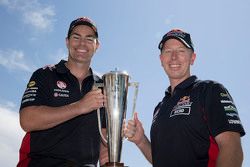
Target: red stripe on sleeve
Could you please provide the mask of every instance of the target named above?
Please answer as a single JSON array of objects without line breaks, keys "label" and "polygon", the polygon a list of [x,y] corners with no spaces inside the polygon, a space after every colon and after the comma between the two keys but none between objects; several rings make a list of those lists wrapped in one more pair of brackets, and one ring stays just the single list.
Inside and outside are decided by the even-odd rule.
[{"label": "red stripe on sleeve", "polygon": [[209,152],[209,158],[208,167],[215,167],[216,165],[216,161],[218,156],[218,152],[219,152],[218,146],[215,140],[211,135],[210,138],[210,146],[208,154]]},{"label": "red stripe on sleeve", "polygon": [[19,164],[18,162],[17,167],[28,167],[28,165],[30,161],[29,152],[30,154],[30,134],[28,131],[24,137],[22,142],[21,147],[19,151]]}]

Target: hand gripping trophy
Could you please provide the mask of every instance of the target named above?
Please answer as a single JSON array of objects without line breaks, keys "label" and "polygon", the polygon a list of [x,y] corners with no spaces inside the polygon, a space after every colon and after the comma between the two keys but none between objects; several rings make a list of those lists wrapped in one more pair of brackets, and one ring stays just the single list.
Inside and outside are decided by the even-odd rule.
[{"label": "hand gripping trophy", "polygon": [[108,73],[104,74],[102,78],[103,80],[103,84],[96,83],[95,87],[103,87],[104,93],[107,100],[107,104],[105,104],[106,115],[107,137],[107,141],[103,136],[100,130],[101,129],[100,116],[100,112],[98,108],[98,114],[97,112],[98,118],[99,130],[103,140],[108,144],[108,148],[109,162],[104,165],[107,167],[124,167],[124,163],[120,162],[121,157],[122,141],[123,137],[122,132],[123,121],[126,117],[127,103],[127,95],[129,86],[133,86],[135,91],[134,94],[132,111],[134,115],[136,102],[138,91],[138,82],[129,82],[129,76],[126,71],[119,71],[115,70]]}]

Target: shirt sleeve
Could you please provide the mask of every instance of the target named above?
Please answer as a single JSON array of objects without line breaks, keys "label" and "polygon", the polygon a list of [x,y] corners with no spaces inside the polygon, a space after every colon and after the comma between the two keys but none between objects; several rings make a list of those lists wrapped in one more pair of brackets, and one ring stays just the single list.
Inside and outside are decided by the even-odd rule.
[{"label": "shirt sleeve", "polygon": [[232,131],[240,133],[241,136],[245,135],[245,131],[244,130],[241,122],[239,116],[236,106],[231,96],[228,91],[223,85],[216,83],[208,90],[205,105],[205,112],[207,115],[208,126],[213,137],[214,137],[223,132],[228,131]]},{"label": "shirt sleeve", "polygon": [[40,69],[40,70],[35,71],[32,75],[28,83],[23,95],[21,103],[20,110],[25,107],[30,106],[37,106],[46,104],[46,102],[49,96],[48,95],[49,88],[48,83],[48,76],[46,77],[44,70]]}]

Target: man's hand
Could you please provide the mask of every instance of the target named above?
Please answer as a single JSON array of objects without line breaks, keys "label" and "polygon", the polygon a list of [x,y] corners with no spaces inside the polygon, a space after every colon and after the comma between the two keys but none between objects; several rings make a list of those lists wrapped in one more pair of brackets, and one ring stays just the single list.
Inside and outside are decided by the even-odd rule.
[{"label": "man's hand", "polygon": [[144,136],[144,130],[142,126],[142,124],[139,120],[138,118],[138,114],[136,113],[134,114],[134,118],[133,120],[129,120],[124,130],[124,134],[126,138],[127,137],[129,141],[133,142],[138,145],[142,140]]}]

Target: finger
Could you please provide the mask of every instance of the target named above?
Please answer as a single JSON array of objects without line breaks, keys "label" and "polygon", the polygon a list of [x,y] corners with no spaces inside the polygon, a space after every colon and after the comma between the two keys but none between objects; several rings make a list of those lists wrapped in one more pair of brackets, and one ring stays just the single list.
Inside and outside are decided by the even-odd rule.
[{"label": "finger", "polygon": [[124,119],[123,118],[122,129],[125,130],[126,126],[126,120]]},{"label": "finger", "polygon": [[94,94],[102,94],[102,90],[98,88],[94,89],[93,88],[91,92]]},{"label": "finger", "polygon": [[95,87],[95,83],[92,87],[92,90],[95,90],[99,88],[96,86]]},{"label": "finger", "polygon": [[126,128],[126,131],[129,133],[135,133],[136,131],[136,126],[134,125],[128,124]]},{"label": "finger", "polygon": [[98,101],[102,102],[103,104],[105,100],[104,99],[103,95],[96,95],[94,98]]},{"label": "finger", "polygon": [[135,116],[134,119],[136,126],[140,125],[141,123],[138,117],[138,113],[136,112],[134,116]]},{"label": "finger", "polygon": [[131,131],[126,130],[125,135],[127,138],[131,138],[134,137],[135,133],[136,132],[129,130]]},{"label": "finger", "polygon": [[98,94],[102,94],[102,90],[99,88],[96,90]]},{"label": "finger", "polygon": [[138,120],[138,113],[136,111],[134,114],[134,120]]},{"label": "finger", "polygon": [[137,126],[136,125],[135,121],[131,120],[129,120],[127,124],[127,125],[129,128],[133,127]]},{"label": "finger", "polygon": [[127,125],[123,130],[124,133],[126,137],[130,137],[134,134],[136,130],[135,126],[134,126],[127,124]]}]

